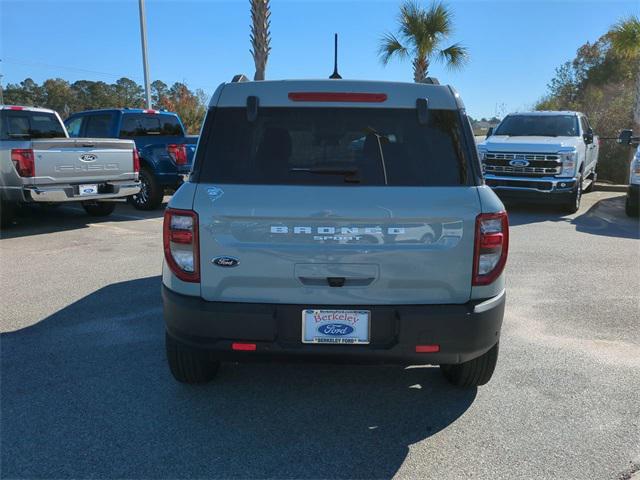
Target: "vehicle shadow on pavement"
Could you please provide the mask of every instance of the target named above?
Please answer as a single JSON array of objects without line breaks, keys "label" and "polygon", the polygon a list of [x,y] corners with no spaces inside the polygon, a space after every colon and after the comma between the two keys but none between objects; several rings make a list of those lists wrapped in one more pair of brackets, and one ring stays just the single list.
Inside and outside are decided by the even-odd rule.
[{"label": "vehicle shadow on pavement", "polygon": [[510,226],[516,226],[544,222],[565,222],[574,226],[578,232],[614,237],[640,239],[640,226],[637,219],[627,217],[624,210],[625,198],[622,194],[621,196],[605,198],[598,201],[587,210],[580,209],[576,216],[571,216],[562,212],[556,207],[548,205],[530,205],[515,203],[511,203],[507,205]]},{"label": "vehicle shadow on pavement", "polygon": [[194,387],[177,384],[170,375],[165,360],[159,276],[109,285],[27,328],[2,335],[1,367],[2,441],[1,466],[4,478],[194,478],[392,478],[406,458],[409,446],[439,432],[460,417],[472,404],[478,390],[457,389],[446,384],[436,368],[299,364],[223,364],[218,379],[210,385]]},{"label": "vehicle shadow on pavement", "polygon": [[104,217],[91,217],[78,205],[61,205],[57,206],[41,205],[29,205],[20,207],[12,225],[0,231],[0,238],[14,238],[87,228],[89,224],[108,222],[116,222],[142,220],[163,217],[165,204],[156,210],[150,211],[138,211],[124,202],[118,202],[116,209],[111,215]]}]

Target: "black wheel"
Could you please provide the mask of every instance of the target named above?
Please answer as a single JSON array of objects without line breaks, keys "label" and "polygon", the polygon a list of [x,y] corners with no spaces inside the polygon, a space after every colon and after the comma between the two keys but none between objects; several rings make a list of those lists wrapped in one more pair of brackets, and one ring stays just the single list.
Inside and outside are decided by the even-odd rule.
[{"label": "black wheel", "polygon": [[101,202],[97,201],[95,202],[82,202],[82,206],[88,215],[95,217],[102,217],[109,216],[114,210],[117,204],[113,202]]},{"label": "black wheel", "polygon": [[12,225],[15,218],[16,210],[16,204],[9,202],[0,202],[0,225],[3,229]]},{"label": "black wheel", "polygon": [[581,201],[583,190],[583,179],[582,174],[579,174],[577,181],[577,185],[576,189],[572,194],[567,202],[564,207],[565,211],[570,214],[576,213],[579,209]]},{"label": "black wheel", "polygon": [[469,361],[459,364],[440,365],[440,369],[444,376],[451,384],[461,387],[470,387],[483,385],[487,383],[491,378],[496,366],[498,357],[499,343],[497,343],[491,349],[479,357]]},{"label": "black wheel", "polygon": [[165,335],[166,355],[170,370],[174,378],[181,383],[194,384],[200,384],[210,382],[216,375],[219,368],[220,362],[214,360],[205,352],[193,349],[176,341],[168,334]]},{"label": "black wheel", "polygon": [[147,167],[142,167],[139,173],[139,178],[141,185],[141,189],[139,193],[131,196],[128,200],[137,210],[152,210],[158,208],[162,203],[164,192],[163,188],[158,184],[157,180],[151,171]]},{"label": "black wheel", "polygon": [[627,216],[632,217],[636,217],[640,216],[640,210],[639,205],[631,205],[628,196],[625,203],[625,212]]}]

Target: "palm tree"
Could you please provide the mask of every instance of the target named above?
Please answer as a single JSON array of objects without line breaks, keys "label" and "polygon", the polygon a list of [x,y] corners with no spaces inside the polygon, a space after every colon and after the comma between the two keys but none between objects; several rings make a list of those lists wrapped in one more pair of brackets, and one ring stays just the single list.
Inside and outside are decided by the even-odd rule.
[{"label": "palm tree", "polygon": [[459,43],[455,43],[445,48],[440,48],[441,44],[452,34],[452,11],[442,3],[435,1],[426,9],[422,8],[415,0],[407,0],[402,5],[400,9],[398,34],[386,33],[381,40],[379,50],[380,59],[385,66],[394,56],[401,60],[411,57],[415,82],[423,82],[427,77],[431,61],[435,59],[443,62],[451,69],[460,68],[465,64],[468,58],[467,49]]},{"label": "palm tree", "polygon": [[634,107],[634,115],[635,131],[640,133],[640,18],[634,15],[622,20],[617,23],[609,33],[611,40],[612,46],[618,53],[632,61],[637,62],[636,77],[636,87]]},{"label": "palm tree", "polygon": [[267,61],[271,49],[270,44],[270,9],[269,0],[250,0],[252,21],[250,39],[252,50],[250,50],[254,60],[256,72],[255,70],[254,80],[264,80]]}]

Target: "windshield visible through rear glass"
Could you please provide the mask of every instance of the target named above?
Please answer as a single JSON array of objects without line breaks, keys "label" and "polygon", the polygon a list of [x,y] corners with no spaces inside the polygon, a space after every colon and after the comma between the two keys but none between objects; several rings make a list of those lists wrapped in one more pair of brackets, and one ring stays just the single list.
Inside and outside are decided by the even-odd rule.
[{"label": "windshield visible through rear glass", "polygon": [[209,113],[215,116],[200,165],[200,181],[212,183],[242,184],[329,185],[453,186],[467,184],[467,162],[462,130],[457,111],[430,110],[427,125],[419,124],[416,109],[269,107],[259,108],[257,119],[252,122],[248,121],[246,108],[220,108]]},{"label": "windshield visible through rear glass", "polygon": [[26,140],[42,138],[66,138],[65,132],[58,118],[52,113],[21,110],[3,110],[0,112],[1,124],[1,136],[2,140]]},{"label": "windshield visible through rear glass", "polygon": [[130,138],[144,136],[183,136],[184,132],[176,116],[163,114],[153,114],[123,114],[122,123],[120,133],[120,138]]},{"label": "windshield visible through rear glass", "polygon": [[518,136],[578,136],[578,123],[577,116],[573,115],[508,115],[495,130],[494,135]]}]

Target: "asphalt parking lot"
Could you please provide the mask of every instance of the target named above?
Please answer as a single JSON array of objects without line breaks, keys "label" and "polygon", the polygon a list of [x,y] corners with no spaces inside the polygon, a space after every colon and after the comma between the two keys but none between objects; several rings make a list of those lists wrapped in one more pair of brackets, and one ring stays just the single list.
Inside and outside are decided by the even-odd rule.
[{"label": "asphalt parking lot", "polygon": [[508,296],[499,363],[491,383],[478,389],[462,390],[447,385],[436,368],[294,364],[225,364],[216,382],[200,388],[176,384],[165,365],[160,290],[162,212],[141,213],[122,204],[111,218],[95,221],[75,207],[29,210],[0,239],[1,315],[1,474],[3,478],[402,478],[439,479],[482,478],[627,479],[640,468],[640,231],[638,222],[623,215],[623,193],[598,191],[585,195],[579,213],[567,216],[551,208],[510,207],[511,243],[508,266]]}]

